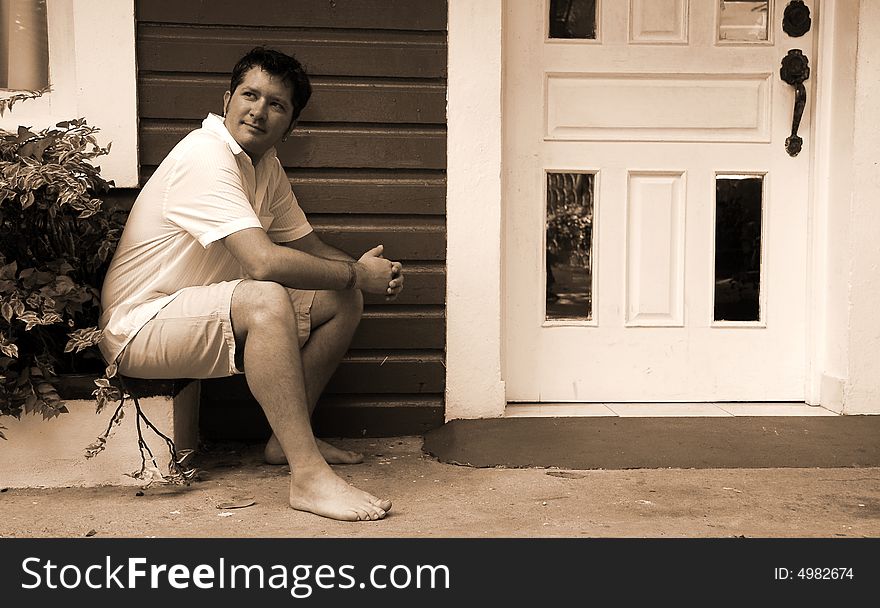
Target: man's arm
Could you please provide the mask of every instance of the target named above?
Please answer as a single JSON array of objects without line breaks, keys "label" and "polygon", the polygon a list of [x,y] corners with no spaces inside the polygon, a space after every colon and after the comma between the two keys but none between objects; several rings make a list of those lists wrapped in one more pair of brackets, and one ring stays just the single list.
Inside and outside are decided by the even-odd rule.
[{"label": "man's arm", "polygon": [[325,259],[294,248],[282,246],[272,242],[261,228],[249,228],[234,233],[224,238],[222,242],[241,265],[248,277],[258,280],[274,281],[291,288],[341,290],[351,286],[352,272],[355,279],[353,287],[369,293],[387,294],[392,278],[393,263],[380,257],[382,250],[381,245],[365,253],[358,261]]},{"label": "man's arm", "polygon": [[355,261],[353,257],[337,248],[327,244],[313,231],[305,236],[293,241],[282,243],[283,246],[297,250],[311,255],[317,257],[332,260]]}]

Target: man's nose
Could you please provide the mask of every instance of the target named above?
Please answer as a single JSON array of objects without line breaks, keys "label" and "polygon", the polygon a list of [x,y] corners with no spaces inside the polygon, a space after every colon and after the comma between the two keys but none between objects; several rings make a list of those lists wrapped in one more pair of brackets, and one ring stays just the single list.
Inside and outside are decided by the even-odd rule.
[{"label": "man's nose", "polygon": [[266,101],[262,99],[259,99],[250,105],[250,109],[249,113],[255,118],[261,118],[265,116],[266,112]]}]

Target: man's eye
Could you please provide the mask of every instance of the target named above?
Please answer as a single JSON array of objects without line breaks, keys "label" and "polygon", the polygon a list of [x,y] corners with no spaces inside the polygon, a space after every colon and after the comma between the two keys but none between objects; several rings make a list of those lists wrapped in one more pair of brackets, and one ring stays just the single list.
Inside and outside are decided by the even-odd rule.
[{"label": "man's eye", "polygon": [[247,91],[249,92],[244,92],[243,95],[244,96],[247,98],[254,98],[255,96],[255,94],[251,92]]}]

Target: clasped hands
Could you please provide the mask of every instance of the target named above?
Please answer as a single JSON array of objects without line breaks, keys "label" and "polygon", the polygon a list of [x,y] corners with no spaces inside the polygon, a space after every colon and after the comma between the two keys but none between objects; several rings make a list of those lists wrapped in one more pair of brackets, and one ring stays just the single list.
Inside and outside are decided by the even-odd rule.
[{"label": "clasped hands", "polygon": [[357,281],[356,286],[364,292],[378,294],[385,294],[387,301],[395,299],[403,289],[404,279],[401,263],[388,260],[382,256],[383,246],[379,245],[364,253],[358,261]]}]

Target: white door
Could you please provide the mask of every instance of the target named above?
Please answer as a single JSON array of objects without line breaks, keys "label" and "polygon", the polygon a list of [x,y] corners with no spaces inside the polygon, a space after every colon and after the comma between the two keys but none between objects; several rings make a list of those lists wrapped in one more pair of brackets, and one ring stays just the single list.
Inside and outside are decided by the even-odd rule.
[{"label": "white door", "polygon": [[810,132],[814,78],[806,79],[806,109],[798,127],[804,148],[794,157],[786,149],[794,112],[795,88],[780,79],[780,64],[791,48],[813,60],[817,1],[807,1],[814,27],[798,38],[782,32],[784,2],[741,0],[511,0],[506,3],[504,50],[505,377],[508,401],[803,401],[805,388]]}]

